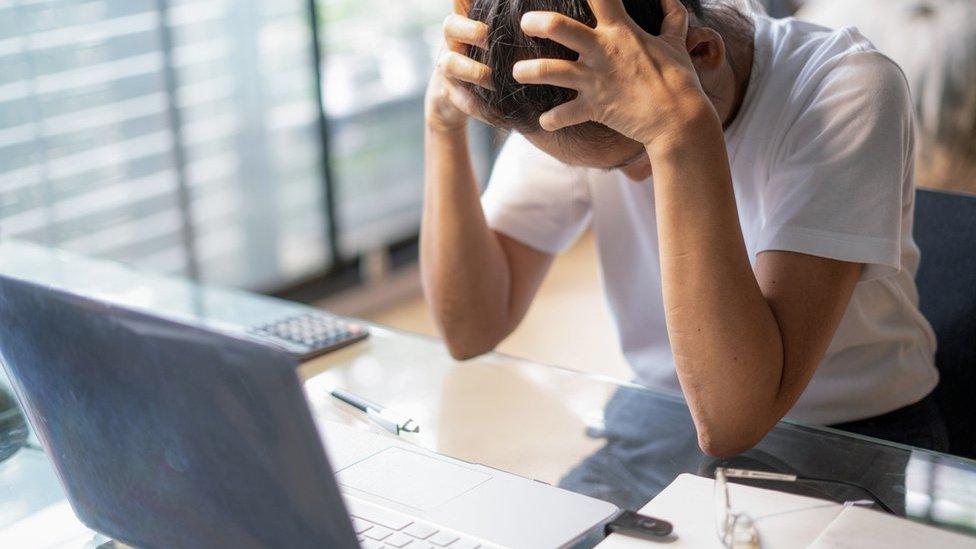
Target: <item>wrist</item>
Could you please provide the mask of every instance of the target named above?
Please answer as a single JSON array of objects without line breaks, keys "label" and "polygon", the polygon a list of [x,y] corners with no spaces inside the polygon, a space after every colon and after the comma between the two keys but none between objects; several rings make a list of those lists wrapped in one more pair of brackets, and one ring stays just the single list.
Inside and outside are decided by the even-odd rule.
[{"label": "wrist", "polygon": [[425,120],[425,128],[428,134],[436,136],[442,136],[450,138],[456,138],[460,135],[466,135],[467,127],[467,120],[460,122],[447,122],[435,117],[428,116]]},{"label": "wrist", "polygon": [[424,100],[424,123],[426,131],[438,134],[456,135],[465,130],[467,124],[468,116],[457,108],[450,98],[448,81],[440,75],[440,70],[435,70],[427,89]]},{"label": "wrist", "polygon": [[652,158],[657,155],[669,155],[684,149],[707,146],[717,137],[724,145],[724,135],[721,122],[713,106],[705,97],[691,100],[670,112],[668,129],[656,133],[650,138],[643,140],[643,144]]}]

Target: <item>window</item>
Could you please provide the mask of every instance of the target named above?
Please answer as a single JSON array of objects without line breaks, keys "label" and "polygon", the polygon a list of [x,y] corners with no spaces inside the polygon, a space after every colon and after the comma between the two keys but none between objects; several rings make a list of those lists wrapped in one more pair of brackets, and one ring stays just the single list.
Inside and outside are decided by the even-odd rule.
[{"label": "window", "polygon": [[[450,9],[450,0],[5,0],[0,0],[0,234],[166,273],[193,276],[207,282],[263,290],[280,289],[327,272],[337,255],[349,259],[417,236],[422,200],[423,93],[441,40],[440,22]],[[472,139],[483,174],[489,154],[488,130],[481,128]],[[323,109],[330,140],[323,144]]]},{"label": "window", "polygon": [[307,5],[303,0],[180,0],[26,1],[0,1],[0,233],[168,273],[196,275],[205,281],[256,288],[272,287],[326,268],[331,260],[327,231],[312,44]]},{"label": "window", "polygon": [[[335,181],[340,253],[345,256],[358,255],[417,234],[423,197],[423,98],[431,70],[442,43],[441,23],[452,8],[451,0],[318,0],[321,36],[324,105],[329,118],[332,168]],[[480,173],[485,174],[490,153],[490,133],[485,127],[473,126],[472,146]]]}]

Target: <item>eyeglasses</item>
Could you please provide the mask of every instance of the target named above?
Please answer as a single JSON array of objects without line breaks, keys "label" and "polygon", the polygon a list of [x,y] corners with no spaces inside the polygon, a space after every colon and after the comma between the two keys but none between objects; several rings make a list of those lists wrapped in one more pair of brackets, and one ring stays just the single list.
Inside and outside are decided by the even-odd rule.
[{"label": "eyeglasses", "polygon": [[735,512],[732,507],[728,487],[727,475],[730,470],[718,467],[715,471],[714,494],[714,501],[716,508],[716,528],[719,539],[726,548],[746,549],[759,548],[759,536],[753,520],[749,515]]},{"label": "eyeglasses", "polygon": [[876,504],[891,515],[894,511],[867,488],[848,482],[814,478],[805,478],[794,475],[739,469],[717,468],[715,472],[714,493],[714,500],[716,508],[716,528],[719,539],[727,549],[756,549],[760,548],[759,535],[753,518],[745,513],[736,512],[732,506],[728,484],[729,478],[787,482],[818,482],[844,485],[856,488],[869,495],[871,500],[846,501],[844,505],[867,505]]}]

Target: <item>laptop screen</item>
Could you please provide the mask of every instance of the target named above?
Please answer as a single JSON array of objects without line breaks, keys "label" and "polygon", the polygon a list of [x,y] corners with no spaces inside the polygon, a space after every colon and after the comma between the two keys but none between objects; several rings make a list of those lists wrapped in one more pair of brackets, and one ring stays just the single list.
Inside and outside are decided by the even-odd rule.
[{"label": "laptop screen", "polygon": [[294,368],[298,366],[286,355],[252,341],[96,301],[0,275],[0,357],[37,435],[53,462],[75,512],[86,525],[117,540],[140,547],[357,547],[356,540]]}]

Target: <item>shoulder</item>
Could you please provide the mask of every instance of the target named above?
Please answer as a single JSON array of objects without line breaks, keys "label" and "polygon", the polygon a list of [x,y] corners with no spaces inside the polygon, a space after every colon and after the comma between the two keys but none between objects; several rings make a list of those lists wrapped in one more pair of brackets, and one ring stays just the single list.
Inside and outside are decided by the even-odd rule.
[{"label": "shoulder", "polygon": [[911,112],[911,97],[907,80],[901,68],[890,58],[881,52],[854,27],[832,29],[792,19],[772,22],[775,48],[773,72],[782,71],[781,78],[789,78],[789,96],[792,103],[800,108],[815,106],[819,99],[847,99],[855,102],[868,101],[874,107],[896,108],[906,114]]},{"label": "shoulder", "polygon": [[909,146],[913,129],[913,110],[908,83],[900,67],[880,51],[853,27],[835,30],[792,19],[766,21],[767,40],[772,50],[770,55],[768,104],[779,103],[776,125],[780,138],[772,144],[776,158],[821,143],[846,139],[866,145],[880,134],[890,134],[902,146]]}]

